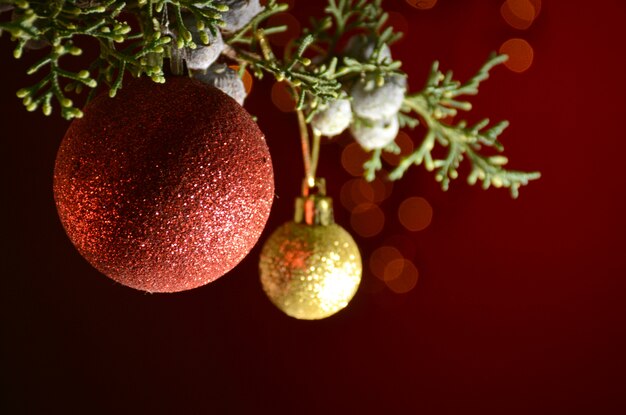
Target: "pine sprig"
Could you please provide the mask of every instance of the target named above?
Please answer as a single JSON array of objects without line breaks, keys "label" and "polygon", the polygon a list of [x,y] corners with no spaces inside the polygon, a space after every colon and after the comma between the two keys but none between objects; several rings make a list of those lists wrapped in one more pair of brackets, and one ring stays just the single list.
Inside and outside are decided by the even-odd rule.
[{"label": "pine sprig", "polygon": [[[451,180],[458,178],[458,169],[461,162],[467,157],[471,164],[471,170],[467,183],[474,184],[480,179],[485,189],[491,186],[509,188],[512,196],[517,197],[521,186],[540,177],[540,173],[511,171],[504,168],[509,159],[501,155],[489,156],[480,153],[484,146],[500,152],[504,149],[498,138],[508,125],[505,120],[488,128],[489,120],[485,119],[470,128],[464,120],[454,125],[447,125],[442,119],[455,116],[459,110],[467,111],[471,110],[471,103],[457,98],[478,93],[479,84],[488,78],[489,70],[506,60],[506,55],[492,55],[474,77],[464,84],[452,79],[452,73],[443,74],[439,71],[437,62],[434,64],[425,88],[420,92],[406,97],[403,109],[406,124],[409,116],[417,116],[427,128],[427,132],[420,146],[411,154],[403,158],[396,168],[389,173],[389,178],[395,180],[400,179],[411,166],[423,164],[428,171],[436,171],[435,178],[441,183],[444,190],[448,188]],[[436,159],[431,153],[437,143],[447,148],[446,158]]]},{"label": "pine sprig", "polygon": [[[331,99],[337,98],[340,90],[350,78],[355,78],[370,73],[376,73],[379,79],[390,73],[397,72],[401,65],[400,61],[378,62],[377,58],[383,45],[393,42],[400,37],[389,28],[381,34],[377,34],[389,15],[380,8],[381,0],[370,2],[362,0],[330,0],[326,9],[328,16],[319,20],[313,20],[311,28],[305,29],[303,35],[294,41],[297,51],[294,56],[285,55],[282,59],[278,59],[270,48],[267,37],[284,29],[280,27],[258,29],[261,22],[273,14],[283,11],[286,7],[274,1],[268,2],[265,11],[261,13],[245,27],[227,41],[233,50],[232,57],[251,68],[259,79],[266,73],[270,73],[279,82],[287,82],[297,103],[296,110],[302,110],[308,103],[307,122],[314,114],[316,109]],[[347,33],[357,28],[366,28],[376,37],[377,45],[369,62],[362,62],[346,57],[337,58],[334,53],[338,40]],[[323,58],[315,65],[311,65],[311,59],[305,56],[308,50],[314,50],[313,54]],[[239,46],[246,45],[251,50],[258,50],[260,54],[251,53]]]},{"label": "pine sprig", "polygon": [[[30,0],[0,0],[0,13],[14,9],[10,21],[0,21],[0,33],[7,32],[15,42],[14,56],[19,59],[27,49],[46,46],[47,54],[28,69],[28,74],[39,77],[32,85],[21,89],[16,93],[30,112],[40,108],[45,115],[50,114],[56,102],[63,117],[69,119],[83,115],[68,95],[90,89],[88,101],[99,86],[108,88],[109,95],[113,97],[122,86],[125,75],[147,76],[156,82],[165,82],[164,65],[167,59],[177,73],[186,54],[213,41],[209,35],[221,35],[225,44],[221,58],[237,62],[240,73],[248,69],[259,79],[269,75],[288,84],[297,104],[295,108],[307,124],[333,100],[350,99],[350,91],[361,85],[383,88],[387,81],[404,77],[400,62],[391,59],[388,47],[402,35],[385,25],[389,15],[382,9],[382,0],[328,0],[323,18],[311,20],[311,26],[281,54],[276,54],[270,45],[271,36],[286,30],[285,26],[270,26],[267,21],[270,17],[287,10],[287,5],[270,0],[242,27],[234,32],[222,29],[226,24],[223,18],[229,9],[222,0]],[[490,126],[487,119],[469,127],[465,121],[448,124],[459,112],[473,109],[467,97],[478,93],[479,85],[489,77],[490,70],[506,60],[507,56],[493,54],[473,77],[464,83],[455,80],[451,71],[443,73],[435,61],[423,89],[418,93],[406,95],[397,118],[399,127],[413,129],[422,123],[426,132],[419,146],[388,173],[391,180],[400,179],[412,165],[424,165],[446,189],[459,174],[458,169],[464,159],[472,165],[467,182],[474,184],[480,181],[483,187],[508,187],[513,197],[517,197],[519,188],[540,176],[536,171],[530,173],[506,170],[507,158],[493,152],[503,152],[503,147],[498,138],[509,123],[501,122]],[[383,167],[382,152],[400,153],[400,147],[393,142],[372,150],[364,166],[365,177],[371,181]],[[98,57],[85,68],[73,71],[61,65],[65,57],[81,55],[86,41],[90,41],[99,48]],[[356,56],[349,49],[339,50],[344,39],[363,35],[369,49],[366,56]],[[438,158],[433,153],[436,144],[446,149],[445,156]],[[363,120],[354,119],[352,125],[358,127]]]},{"label": "pine sprig", "polygon": [[66,55],[77,56],[82,54],[82,49],[76,46],[74,40],[75,36],[96,34],[112,42],[121,42],[130,29],[127,23],[116,20],[123,6],[111,7],[115,2],[111,0],[98,5],[85,4],[82,8],[72,2],[18,1],[13,3],[16,8],[13,21],[0,23],[0,28],[7,31],[18,42],[13,55],[19,59],[30,43],[37,42],[49,45],[49,54],[26,71],[30,76],[43,72],[44,68],[47,72],[40,81],[29,87],[20,89],[17,93],[29,111],[33,111],[40,107],[45,115],[51,114],[53,99],[59,103],[62,115],[66,118],[80,117],[82,113],[66,95],[63,86],[65,80],[91,88],[97,87],[97,82],[86,69],[75,72],[64,69],[58,61]]},{"label": "pine sprig", "polygon": [[239,50],[235,58],[250,67],[258,78],[262,78],[265,72],[271,74],[279,82],[286,82],[291,86],[291,90],[297,103],[296,109],[303,109],[306,97],[310,96],[323,102],[337,97],[341,84],[337,81],[328,77],[322,72],[311,69],[311,60],[304,55],[308,47],[314,42],[314,37],[310,35],[301,40],[301,44],[294,56],[287,60],[278,59],[273,52],[262,29],[258,29],[256,35],[258,45],[262,52],[262,57]]},{"label": "pine sprig", "polygon": [[366,180],[372,182],[375,178],[377,172],[381,170],[383,166],[381,158],[382,154],[382,149],[376,149],[371,152],[370,158],[365,162],[363,166],[364,170],[364,176]]},{"label": "pine sprig", "polygon": [[28,111],[34,111],[41,106],[42,111],[45,115],[49,115],[52,111],[52,98],[56,99],[60,103],[62,115],[68,119],[81,116],[82,112],[74,106],[72,100],[66,97],[61,87],[61,79],[67,79],[79,84],[94,88],[98,84],[94,79],[90,77],[89,71],[83,70],[77,73],[65,70],[60,67],[58,63],[59,59],[66,55],[76,55],[80,54],[80,49],[76,47],[70,42],[66,42],[54,48],[49,55],[28,69],[27,73],[31,75],[36,73],[44,67],[49,67],[49,73],[37,83],[29,87],[18,90],[17,96],[23,100],[23,103]]},{"label": "pine sprig", "polygon": [[361,32],[364,28],[366,33],[376,41],[376,45],[368,62],[364,63],[351,59],[340,63],[347,68],[339,68],[336,77],[341,77],[351,73],[369,72],[375,70],[386,70],[395,71],[402,64],[398,62],[386,62],[392,68],[382,68],[377,65],[380,52],[384,45],[390,45],[399,39],[403,34],[393,31],[393,27],[389,27],[383,31],[382,28],[387,21],[389,16],[382,8],[382,0],[369,1],[363,0],[329,0],[324,12],[328,15],[318,20],[312,18],[312,27],[305,30],[305,35],[312,33],[321,45],[320,50],[325,50],[324,59],[326,63],[338,54],[336,49],[340,39],[352,33],[358,28]]},{"label": "pine sprig", "polygon": [[[334,28],[334,32],[326,38],[331,43],[330,51],[332,52],[340,39],[345,35],[356,29],[364,29],[371,33],[380,33],[381,29],[388,19],[388,13],[384,12],[382,5],[382,0],[369,1],[365,0],[329,0],[325,11],[329,17],[319,22],[314,22],[314,27]],[[380,36],[382,41],[377,45],[379,50],[385,42],[388,44],[392,43],[402,35],[389,30],[388,33]]]},{"label": "pine sprig", "polygon": [[[382,0],[371,1],[359,0],[329,0],[325,11],[327,15],[320,19],[311,19],[311,27],[304,30],[304,35],[295,43],[300,44],[307,39],[314,39],[311,49],[317,52],[315,59],[319,62],[314,71],[318,79],[337,82],[343,90],[348,90],[351,85],[358,80],[367,76],[373,77],[380,86],[387,75],[400,73],[401,62],[387,59],[381,61],[380,56],[382,48],[396,41],[403,35],[393,31],[392,27],[381,30],[388,18],[388,14],[381,7]],[[338,41],[346,36],[354,33],[357,28],[361,31],[366,30],[366,36],[376,42],[371,55],[366,61],[361,61],[348,56],[344,56],[343,52],[337,51]],[[315,115],[328,99],[337,98],[337,87],[333,85],[333,93],[322,96],[311,94],[306,114],[306,119],[309,124]],[[381,167],[380,163],[373,155],[372,162],[365,167],[369,173]],[[301,99],[298,104],[304,104],[305,100]],[[297,107],[302,110],[303,105]]]},{"label": "pine sprig", "polygon": [[[204,45],[209,41],[205,28],[214,34],[223,23],[220,15],[229,8],[212,0],[141,0],[130,3],[115,0],[97,1],[58,1],[53,2],[41,1],[19,1],[9,2],[22,10],[20,17],[10,22],[0,23],[0,28],[10,33],[17,42],[15,54],[18,58],[29,41],[44,41],[54,46],[63,45],[47,57],[50,75],[31,86],[20,90],[19,95],[29,110],[36,110],[42,103],[44,115],[51,113],[53,99],[59,103],[65,118],[81,117],[82,113],[65,93],[72,92],[81,93],[85,87],[94,88],[99,85],[107,85],[110,96],[114,96],[121,86],[127,70],[134,76],[147,75],[156,82],[164,82],[163,60],[174,55],[176,49],[195,49],[197,45],[191,33],[194,28],[186,27],[183,12],[195,17],[196,31]],[[270,0],[264,10],[241,29],[227,38],[228,52],[243,67],[249,67],[258,78],[269,72],[276,80],[289,82],[300,110],[308,99],[316,105],[337,97],[339,89],[350,79],[374,72],[380,80],[390,72],[399,72],[400,61],[379,63],[377,58],[382,46],[392,42],[399,37],[390,28],[378,34],[388,15],[382,10],[381,1],[347,0],[329,1],[326,11],[329,15],[322,24],[333,27],[332,35],[318,27],[295,42],[299,49],[295,56],[278,59],[270,52],[265,37],[283,31],[284,27],[259,28],[269,17],[286,10],[287,5]],[[370,62],[361,62],[347,57],[333,63],[320,66],[310,66],[310,60],[303,55],[309,47],[326,48],[330,57],[340,37],[357,28],[365,28],[376,36],[377,45]],[[74,55],[82,54],[82,50],[74,45],[77,35],[96,39],[100,51],[99,57],[86,68],[76,73],[62,69],[59,60],[70,49]],[[139,30],[133,30],[133,26],[120,18],[121,14],[133,16],[138,20]]]},{"label": "pine sprig", "polygon": [[[8,22],[0,22],[0,30],[8,32],[16,42],[14,56],[19,59],[32,42],[48,44],[49,54],[28,70],[28,74],[34,75],[46,69],[48,73],[32,86],[20,89],[17,94],[30,112],[40,107],[45,115],[51,114],[53,101],[59,104],[63,116],[67,119],[82,116],[82,112],[67,95],[68,91],[81,93],[84,87],[93,88],[103,84],[109,85],[109,95],[114,96],[122,84],[123,76],[126,71],[138,76],[145,74],[157,82],[164,82],[163,59],[169,56],[169,44],[174,39],[177,48],[187,47],[192,49],[197,46],[193,41],[189,30],[182,20],[181,11],[190,12],[197,20],[197,27],[207,27],[215,33],[215,26],[222,24],[220,13],[228,9],[212,0],[141,0],[131,3],[113,0],[97,1],[28,1],[19,0],[6,3],[16,8],[13,19]],[[100,50],[99,57],[87,68],[74,72],[63,68],[59,61],[66,55],[79,56],[83,51],[75,42],[80,36],[95,40]],[[173,28],[161,23],[168,13],[173,14]],[[138,22],[138,30],[125,20],[127,16],[134,16]],[[206,44],[206,33],[200,39]]]},{"label": "pine sprig", "polygon": [[[187,13],[195,18],[196,23],[195,27],[199,33],[202,43],[206,45],[210,40],[207,33],[203,31],[206,27],[214,36],[217,32],[217,27],[225,25],[222,19],[221,13],[228,11],[228,7],[224,5],[215,3],[215,0],[201,0],[197,1],[183,0],[140,0],[138,3],[139,7],[147,8],[147,17],[152,21],[154,31],[159,32],[165,35],[171,35],[175,40],[175,46],[179,49],[186,47],[194,49],[198,46],[193,39],[192,32],[183,19],[183,12]],[[161,17],[160,22],[157,16]]]},{"label": "pine sprig", "polygon": [[480,83],[488,79],[490,70],[508,59],[508,55],[502,55],[492,54],[474,76],[463,85],[458,81],[453,79],[453,71],[447,71],[444,75],[439,69],[439,62],[434,62],[431,68],[431,71],[421,95],[426,98],[430,109],[435,117],[440,119],[443,118],[457,116],[458,110],[469,111],[473,108],[471,104],[468,100],[459,100],[458,97],[478,94],[478,90]]}]

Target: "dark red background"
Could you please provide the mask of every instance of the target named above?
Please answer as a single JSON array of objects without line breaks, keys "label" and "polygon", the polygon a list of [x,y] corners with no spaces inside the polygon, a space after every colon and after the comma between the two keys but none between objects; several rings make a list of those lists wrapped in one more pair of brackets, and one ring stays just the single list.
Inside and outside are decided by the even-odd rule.
[{"label": "dark red background", "polygon": [[[417,11],[402,1],[387,1],[388,9],[402,12],[411,25],[406,38],[393,51],[403,62],[414,90],[420,87],[434,58],[465,80],[506,38],[523,36],[535,49],[534,65],[521,75],[499,67],[475,100],[474,122],[481,116],[510,120],[512,125],[502,138],[514,167],[541,170],[543,179],[526,187],[516,202],[503,190],[484,191],[457,181],[448,193],[441,192],[430,174],[416,168],[395,188],[393,197],[381,206],[389,214],[385,234],[373,239],[356,238],[365,256],[402,228],[394,218],[398,203],[409,195],[424,196],[434,207],[434,219],[428,230],[410,236],[418,249],[413,259],[421,272],[417,287],[404,296],[377,290],[369,272],[350,307],[332,318],[311,323],[290,319],[273,307],[263,294],[257,276],[258,247],[231,274],[203,288],[173,295],[149,295],[119,286],[96,272],[78,255],[63,232],[55,212],[51,182],[55,152],[67,126],[63,119],[26,113],[14,92],[29,82],[22,73],[31,60],[13,61],[7,36],[0,39],[0,132],[2,147],[2,364],[2,414],[69,413],[287,413],[558,414],[617,414],[626,412],[626,237],[624,100],[626,66],[623,43],[626,7],[622,1],[545,1],[538,20],[525,33],[509,28],[499,14],[500,1],[441,1],[432,11]],[[269,101],[270,83],[257,83],[247,106],[267,135],[275,166],[277,199],[264,238],[291,215],[300,168],[295,118],[277,111]],[[348,177],[339,164],[340,146],[324,146],[321,173],[328,178],[334,195]],[[298,2],[294,12],[302,17],[325,2]],[[347,224],[348,212],[338,207],[337,220]]]}]

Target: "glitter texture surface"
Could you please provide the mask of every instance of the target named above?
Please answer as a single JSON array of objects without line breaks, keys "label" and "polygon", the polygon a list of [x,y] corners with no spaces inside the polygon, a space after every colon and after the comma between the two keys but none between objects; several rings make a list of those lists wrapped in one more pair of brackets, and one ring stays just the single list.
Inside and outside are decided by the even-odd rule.
[{"label": "glitter texture surface", "polygon": [[160,85],[146,79],[136,80],[123,88],[114,99],[101,94],[87,106],[84,118],[73,121],[59,148],[54,173],[54,194],[60,219],[69,237],[80,253],[98,270],[123,285],[150,292],[174,292],[196,288],[217,279],[237,265],[257,242],[269,215],[274,194],[273,170],[269,152],[263,134],[247,112],[232,99],[215,88],[189,78],[175,77]]},{"label": "glitter texture surface", "polygon": [[300,319],[312,320],[325,318],[346,307],[358,289],[362,272],[361,259],[357,245],[351,236],[343,228],[336,224],[326,225],[310,225],[302,223],[288,222],[277,229],[266,242],[262,250],[260,261],[260,275],[263,288],[270,299],[277,307],[290,316]]}]

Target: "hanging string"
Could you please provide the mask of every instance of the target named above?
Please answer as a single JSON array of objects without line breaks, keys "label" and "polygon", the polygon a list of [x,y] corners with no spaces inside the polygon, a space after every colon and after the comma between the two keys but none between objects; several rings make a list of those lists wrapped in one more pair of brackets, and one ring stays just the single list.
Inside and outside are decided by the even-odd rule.
[{"label": "hanging string", "polygon": [[[184,49],[178,49],[176,46],[176,42],[171,42],[171,45],[169,46],[170,58],[170,69],[173,75],[182,75],[184,71],[183,58],[183,53]],[[170,30],[169,24],[170,25],[168,10],[168,6],[166,3],[163,8],[162,16],[161,21],[162,33],[172,36],[175,34]]]},{"label": "hanging string", "polygon": [[297,110],[298,121],[299,125],[302,151],[306,185],[311,189],[318,187],[318,181],[316,177],[316,172],[319,161],[319,155],[321,135],[317,131],[313,130],[313,142],[311,144],[307,126],[303,112],[301,110]]},{"label": "hanging string", "polygon": [[[316,172],[319,160],[320,138],[319,132],[313,130],[313,141],[311,145],[307,124],[302,110],[296,109],[300,133],[300,137],[303,159],[306,188],[307,193],[312,189],[318,188],[321,193],[325,193],[324,185],[320,186],[319,182],[316,178]],[[260,46],[263,55],[265,59],[271,62],[275,62],[276,58],[265,36],[263,29],[258,29],[255,34]],[[280,81],[279,77],[276,79]],[[293,89],[294,86],[290,84]]]},{"label": "hanging string", "polygon": [[318,165],[319,160],[320,144],[321,134],[315,129],[313,129],[313,140],[311,156],[310,165],[310,175],[313,179],[314,182],[317,181],[316,177],[316,173]]},{"label": "hanging string", "polygon": [[301,110],[297,110],[298,121],[299,125],[301,144],[304,168],[304,172],[305,178],[311,187],[310,178],[311,180],[311,155],[310,151],[308,130],[307,127],[303,112]]},{"label": "hanging string", "polygon": [[296,110],[298,118],[304,167],[305,179],[303,182],[302,196],[307,196],[311,195],[311,191],[315,189],[315,194],[322,196],[326,196],[326,185],[324,179],[316,177],[316,172],[319,161],[321,134],[313,128],[313,140],[311,144],[308,129],[303,112],[300,110]]}]

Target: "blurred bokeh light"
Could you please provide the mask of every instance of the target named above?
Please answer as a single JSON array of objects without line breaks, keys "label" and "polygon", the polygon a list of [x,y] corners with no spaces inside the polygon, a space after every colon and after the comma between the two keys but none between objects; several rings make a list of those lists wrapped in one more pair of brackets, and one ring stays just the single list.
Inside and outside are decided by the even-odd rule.
[{"label": "blurred bokeh light", "polygon": [[384,182],[378,178],[371,182],[369,182],[362,178],[357,178],[349,180],[343,184],[340,193],[340,200],[342,205],[347,209],[351,211],[358,205],[364,203],[379,203],[386,199],[391,193],[393,184],[390,182]]},{"label": "blurred bokeh light", "polygon": [[523,30],[528,29],[532,24],[538,15],[541,7],[541,0],[507,0],[502,5],[500,11],[503,18],[510,26],[516,29]]},{"label": "blurred bokeh light", "polygon": [[407,293],[415,287],[418,281],[419,273],[415,265],[410,261],[404,258],[391,260],[385,267],[384,274],[384,281],[390,290],[398,294]]},{"label": "blurred bokeh light", "polygon": [[285,112],[290,112],[294,111],[296,106],[296,102],[293,96],[290,91],[287,82],[275,82],[271,90],[271,99],[273,103],[280,111]]},{"label": "blurred bokeh light", "polygon": [[416,8],[421,10],[425,10],[433,8],[437,3],[437,0],[406,0],[407,3],[412,6]]},{"label": "blurred bokeh light", "polygon": [[347,210],[352,211],[357,206],[363,203],[374,203],[374,190],[367,186],[367,182],[362,179],[351,179],[343,184],[340,193],[340,199],[341,203]]},{"label": "blurred bokeh light", "polygon": [[526,40],[518,38],[513,38],[504,42],[499,49],[499,53],[508,55],[509,59],[505,62],[505,66],[511,70],[520,73],[529,69],[532,64],[534,56],[534,52],[532,47]]},{"label": "blurred bokeh light", "polygon": [[432,206],[430,204],[427,200],[421,197],[411,197],[404,200],[400,205],[398,211],[398,217],[401,224],[407,229],[411,231],[420,231],[426,229],[430,224],[432,220],[433,212]]},{"label": "blurred bokeh light", "polygon": [[522,30],[527,29],[532,23],[534,19],[535,13],[534,7],[529,0],[507,0],[502,5],[500,11],[503,18],[511,27]]},{"label": "blurred bokeh light", "polygon": [[380,208],[380,207],[372,203],[361,203],[352,210],[350,218],[350,223],[352,228],[359,236],[366,237],[372,237],[377,235],[384,229],[385,217],[384,213]]},{"label": "blurred bokeh light", "polygon": [[277,46],[285,46],[293,39],[299,37],[301,30],[301,25],[298,19],[290,13],[286,12],[278,13],[270,17],[267,21],[267,27],[286,26],[286,30],[282,32],[271,34],[267,36],[270,43]]},{"label": "blurred bokeh light", "polygon": [[343,167],[347,172],[353,176],[358,177],[363,176],[363,164],[369,159],[369,155],[361,148],[359,144],[353,142],[348,145],[343,149],[341,157],[341,162]]},{"label": "blurred bokeh light", "polygon": [[379,279],[384,281],[385,275],[385,269],[388,263],[394,260],[403,259],[402,253],[396,248],[392,246],[381,246],[372,252],[369,258],[369,268],[373,275]]},{"label": "blurred bokeh light", "polygon": [[[252,89],[254,81],[252,76],[247,69],[244,69],[242,76],[242,80],[247,95],[249,95]],[[240,68],[238,65],[230,65],[229,67],[234,70],[238,72],[239,72]]]},{"label": "blurred bokeh light", "polygon": [[400,131],[396,137],[395,142],[400,148],[400,153],[396,154],[388,152],[382,152],[382,158],[388,163],[393,166],[397,166],[400,162],[401,158],[413,152],[414,148],[413,142],[409,135],[405,131]]}]

